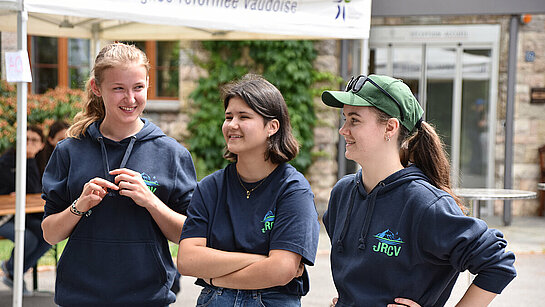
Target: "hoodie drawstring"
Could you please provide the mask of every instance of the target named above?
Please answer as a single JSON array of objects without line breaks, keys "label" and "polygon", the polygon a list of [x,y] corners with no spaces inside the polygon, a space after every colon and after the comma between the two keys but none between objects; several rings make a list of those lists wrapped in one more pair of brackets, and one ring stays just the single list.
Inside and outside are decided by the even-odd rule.
[{"label": "hoodie drawstring", "polygon": [[[104,178],[108,180],[108,178],[111,178],[111,175],[109,174],[110,170],[106,148],[103,139],[103,137],[98,137],[97,139],[101,145],[102,159],[104,171]],[[131,136],[130,141],[126,149],[119,168],[124,168],[132,152],[133,147],[136,141],[136,136]]]},{"label": "hoodie drawstring", "polygon": [[344,252],[343,251],[343,240],[348,228],[348,226],[350,223],[350,219],[355,201],[355,199],[359,183],[359,181],[358,180],[352,191],[350,198],[350,202],[347,213],[344,223],[342,231],[337,241],[337,251],[340,253]]},{"label": "hoodie drawstring", "polygon": [[109,166],[107,153],[104,142],[103,141],[103,137],[98,137],[97,139],[99,142],[101,146],[102,158],[104,173],[104,177],[105,179],[109,178],[109,170],[110,170]]},{"label": "hoodie drawstring", "polygon": [[365,241],[366,243],[366,238],[368,234],[369,229],[371,220],[373,214],[376,201],[375,201],[377,196],[380,192],[380,190],[386,185],[382,182],[380,182],[377,186],[375,191],[374,191],[370,195],[370,197],[368,203],[368,207],[365,218],[364,224],[361,231],[358,248],[361,250],[364,250],[366,246]]},{"label": "hoodie drawstring", "polygon": [[136,140],[136,136],[131,136],[130,141],[123,157],[122,161],[120,165],[120,168],[124,168],[132,151],[134,144]]}]

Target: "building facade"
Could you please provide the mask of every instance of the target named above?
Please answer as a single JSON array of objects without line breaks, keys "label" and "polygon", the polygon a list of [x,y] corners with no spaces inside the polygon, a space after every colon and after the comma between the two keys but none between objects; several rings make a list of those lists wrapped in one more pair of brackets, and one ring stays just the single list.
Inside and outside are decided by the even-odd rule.
[{"label": "building facade", "polygon": [[[371,33],[368,45],[368,63],[358,63],[360,50],[358,41],[325,40],[316,42],[317,56],[315,68],[348,78],[350,74],[359,74],[362,66],[370,73],[386,74],[403,79],[409,85],[426,111],[426,120],[434,124],[443,138],[453,165],[451,174],[459,187],[503,187],[504,178],[505,114],[507,99],[507,65],[510,15],[465,15],[452,16],[371,17]],[[539,174],[538,147],[545,145],[545,103],[532,97],[532,93],[545,91],[545,14],[532,16],[531,21],[520,24],[518,35],[516,87],[514,122],[513,188],[536,191]],[[184,143],[189,136],[187,130],[192,102],[188,96],[195,87],[199,78],[207,76],[207,72],[194,63],[194,59],[207,56],[197,41],[143,41],[134,43],[148,54],[151,63],[149,100],[145,116],[155,122],[169,135]],[[82,89],[89,73],[91,48],[89,40],[45,37],[29,37],[28,44],[34,82],[30,85],[32,93],[40,93],[60,85]],[[326,209],[330,191],[341,175],[355,170],[355,165],[344,160],[344,147],[339,145],[340,111],[324,106],[316,96],[315,109],[319,120],[315,128],[315,143],[313,163],[306,175],[316,196],[316,204],[320,215]],[[520,200],[513,203],[513,215],[534,215],[542,213],[537,200]],[[1,37],[2,63],[4,68],[4,52],[16,50],[16,33],[2,32]],[[499,214],[502,210],[502,202],[484,205],[483,214]]]}]

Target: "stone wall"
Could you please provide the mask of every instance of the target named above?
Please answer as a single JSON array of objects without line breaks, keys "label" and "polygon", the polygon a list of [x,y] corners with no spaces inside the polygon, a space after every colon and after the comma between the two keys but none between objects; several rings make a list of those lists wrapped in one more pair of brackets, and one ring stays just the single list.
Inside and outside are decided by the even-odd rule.
[{"label": "stone wall", "polygon": [[[318,212],[321,216],[327,207],[330,192],[337,180],[337,145],[339,138],[338,130],[339,120],[339,110],[326,106],[322,102],[320,97],[315,97],[314,103],[317,121],[314,131],[314,138],[315,144],[312,150],[313,162],[306,175],[310,183],[315,196],[315,201]],[[339,75],[339,46],[338,41],[329,40],[327,41],[318,41],[315,46],[318,51],[318,56],[314,64],[315,69],[319,71],[329,72],[335,75]],[[338,84],[319,84],[318,86],[330,89],[336,89]]]},{"label": "stone wall", "polygon": [[180,41],[180,60],[179,73],[180,77],[179,94],[179,101],[169,102],[175,104],[167,108],[160,108],[154,107],[153,102],[148,102],[145,116],[149,118],[155,123],[168,135],[174,138],[188,148],[187,141],[189,137],[188,124],[190,120],[190,116],[192,104],[189,97],[190,93],[195,89],[198,83],[198,78],[207,76],[207,71],[195,64],[194,59],[202,58],[207,56],[205,51],[201,47],[200,42],[188,41]]},{"label": "stone wall", "polygon": [[[531,20],[528,24],[519,26],[517,56],[517,74],[515,98],[514,145],[514,188],[536,191],[536,186],[539,179],[539,165],[538,148],[545,145],[545,103],[530,103],[530,94],[531,88],[545,88],[545,15],[533,15]],[[537,214],[538,200],[529,200],[527,201],[519,201],[520,205],[515,204],[513,212],[517,214],[528,215]],[[527,61],[526,52],[534,52],[536,58],[531,61]]]}]

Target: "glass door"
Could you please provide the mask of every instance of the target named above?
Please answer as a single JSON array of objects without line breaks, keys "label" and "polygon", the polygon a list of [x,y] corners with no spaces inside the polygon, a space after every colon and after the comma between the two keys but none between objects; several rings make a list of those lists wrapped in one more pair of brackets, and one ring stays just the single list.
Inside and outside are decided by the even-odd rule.
[{"label": "glass door", "polygon": [[455,80],[456,56],[456,52],[455,48],[434,47],[428,47],[426,51],[426,72],[427,77],[426,86],[426,104],[425,113],[427,122],[432,123],[437,130],[445,145],[448,153],[452,159],[453,135],[453,111]]},{"label": "glass door", "polygon": [[481,187],[486,186],[488,169],[489,136],[490,92],[491,59],[492,53],[490,49],[464,49],[462,60],[462,95],[461,118],[461,129],[462,141],[460,145],[460,170],[463,179],[462,186],[473,187]]}]

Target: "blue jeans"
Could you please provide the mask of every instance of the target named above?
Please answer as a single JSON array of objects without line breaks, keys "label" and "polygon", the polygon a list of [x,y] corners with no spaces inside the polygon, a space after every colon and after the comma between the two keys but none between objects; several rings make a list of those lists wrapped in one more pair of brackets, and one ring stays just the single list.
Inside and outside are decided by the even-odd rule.
[{"label": "blue jeans", "polygon": [[208,286],[203,288],[197,302],[197,307],[270,307],[274,307],[278,306],[287,307],[301,307],[300,296],[287,294],[272,290],[240,290],[223,288],[211,287]]},{"label": "blue jeans", "polygon": [[[25,224],[24,255],[24,272],[35,265],[42,255],[52,247],[44,240],[41,226],[42,214],[30,214],[26,216]],[[0,227],[0,235],[15,242],[15,222],[12,218],[11,220],[1,226]],[[10,258],[6,263],[7,270],[13,277],[14,259],[14,248]]]}]

